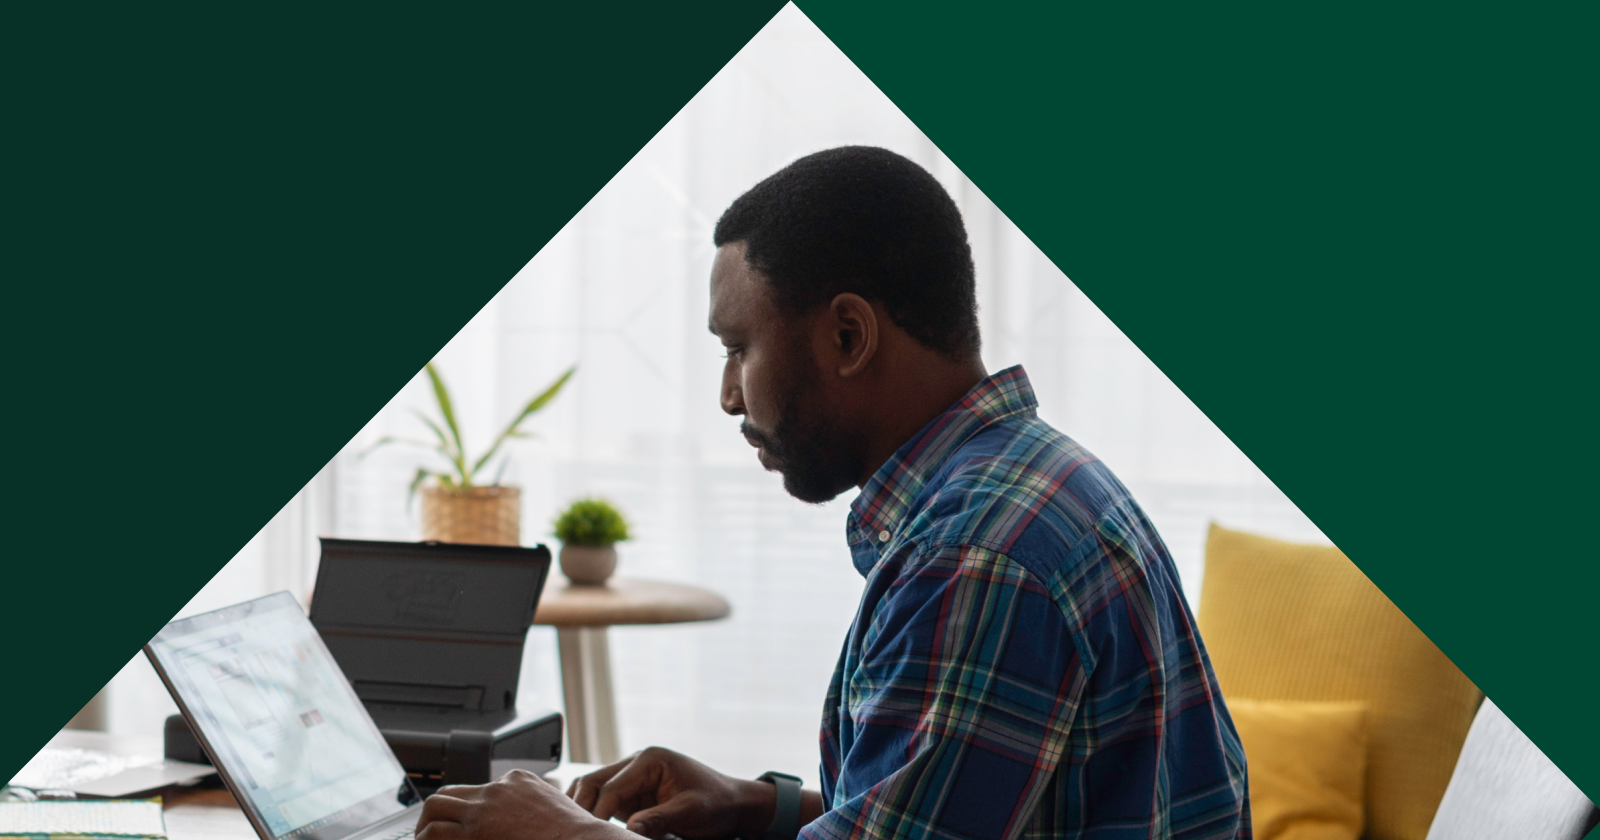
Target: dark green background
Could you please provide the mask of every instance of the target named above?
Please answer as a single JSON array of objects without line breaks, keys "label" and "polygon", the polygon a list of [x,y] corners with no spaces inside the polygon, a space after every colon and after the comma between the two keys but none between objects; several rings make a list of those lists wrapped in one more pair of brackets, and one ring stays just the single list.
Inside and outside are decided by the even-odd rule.
[{"label": "dark green background", "polygon": [[[1596,553],[1590,546],[1594,449],[1583,410],[1593,382],[1595,63],[1582,42],[1596,32],[1593,7],[1352,6],[975,8],[805,1],[801,8],[1593,798],[1600,798],[1594,631]],[[6,405],[13,461],[3,616],[7,655],[0,776],[28,758],[778,9],[774,2],[516,12],[431,9],[57,10],[47,19],[4,14],[9,137],[6,341],[15,376]]]}]

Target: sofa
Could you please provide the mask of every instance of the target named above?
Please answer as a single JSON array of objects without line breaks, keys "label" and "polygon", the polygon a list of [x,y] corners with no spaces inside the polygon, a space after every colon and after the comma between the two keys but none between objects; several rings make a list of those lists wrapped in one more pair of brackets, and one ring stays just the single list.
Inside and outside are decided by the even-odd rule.
[{"label": "sofa", "polygon": [[1578,840],[1594,827],[1600,812],[1336,547],[1285,542],[1212,525],[1209,533],[1197,620],[1222,691],[1246,750],[1256,837],[1265,840],[1483,840],[1515,837]]}]

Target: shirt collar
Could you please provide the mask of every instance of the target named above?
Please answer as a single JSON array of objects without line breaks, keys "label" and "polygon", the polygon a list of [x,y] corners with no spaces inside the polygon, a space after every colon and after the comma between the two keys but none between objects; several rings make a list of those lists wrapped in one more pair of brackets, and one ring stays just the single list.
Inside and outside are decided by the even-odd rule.
[{"label": "shirt collar", "polygon": [[874,548],[896,534],[910,506],[928,481],[957,449],[984,427],[1013,416],[1036,413],[1037,403],[1025,370],[1019,364],[990,375],[973,388],[959,401],[933,420],[903,445],[869,480],[851,506],[849,537],[852,544],[866,539]]}]

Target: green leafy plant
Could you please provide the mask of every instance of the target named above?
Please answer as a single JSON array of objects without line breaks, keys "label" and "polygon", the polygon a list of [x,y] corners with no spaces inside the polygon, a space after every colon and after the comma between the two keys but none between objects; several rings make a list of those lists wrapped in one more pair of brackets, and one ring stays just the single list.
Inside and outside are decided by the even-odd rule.
[{"label": "green leafy plant", "polygon": [[605,547],[630,538],[627,522],[616,508],[604,500],[596,498],[577,499],[554,520],[554,534],[563,544],[582,546]]},{"label": "green leafy plant", "polygon": [[[545,407],[560,391],[577,369],[571,367],[540,393],[528,401],[516,417],[483,454],[474,460],[468,456],[448,388],[434,364],[430,362],[424,367],[430,381],[440,417],[436,420],[419,411],[414,412],[433,434],[433,442],[401,437],[384,437],[367,449],[363,456],[380,447],[392,443],[400,443],[427,448],[443,456],[451,465],[446,471],[419,467],[410,485],[408,499],[414,498],[419,487],[431,477],[441,488],[462,489],[480,486],[477,482],[478,475],[500,451],[508,440],[533,436],[521,430],[521,425],[530,417]],[[497,486],[506,464],[503,460],[490,486]]]}]

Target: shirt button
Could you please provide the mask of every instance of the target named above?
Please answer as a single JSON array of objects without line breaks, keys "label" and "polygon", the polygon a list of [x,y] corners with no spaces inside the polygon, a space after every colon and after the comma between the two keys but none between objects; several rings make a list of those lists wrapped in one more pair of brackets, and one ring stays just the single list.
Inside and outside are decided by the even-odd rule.
[{"label": "shirt button", "polygon": [[881,530],[878,535],[879,542],[886,542],[890,539],[891,535],[889,531],[885,530]]}]

